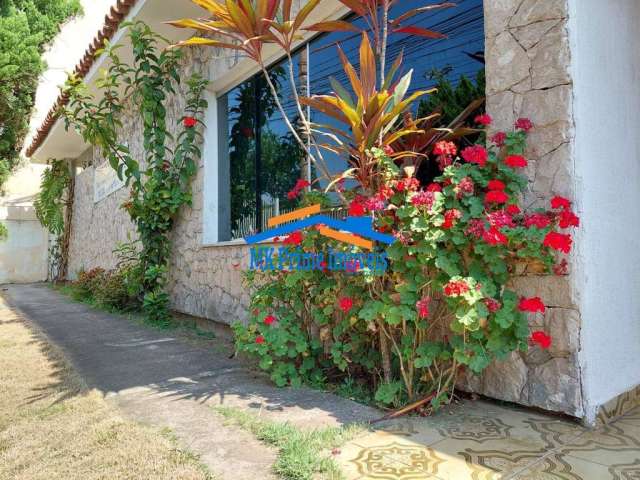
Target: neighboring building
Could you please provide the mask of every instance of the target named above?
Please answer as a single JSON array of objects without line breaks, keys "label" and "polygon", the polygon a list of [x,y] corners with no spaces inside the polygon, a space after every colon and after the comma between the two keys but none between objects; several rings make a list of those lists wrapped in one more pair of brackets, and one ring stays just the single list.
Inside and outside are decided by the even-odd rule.
[{"label": "neighboring building", "polygon": [[[598,414],[604,421],[637,402],[640,371],[633,365],[640,351],[640,251],[631,247],[640,227],[640,213],[633,207],[640,202],[640,141],[634,119],[640,108],[640,94],[635,83],[640,76],[640,46],[635,27],[640,24],[640,4],[634,0],[461,0],[457,8],[424,17],[424,25],[449,34],[449,39],[426,42],[413,40],[404,46],[419,86],[432,84],[434,67],[454,81],[461,73],[472,77],[482,65],[475,60],[483,50],[486,61],[487,107],[497,128],[510,129],[517,117],[528,117],[537,125],[531,136],[528,204],[535,206],[558,194],[574,199],[582,221],[568,275],[560,277],[531,275],[517,278],[516,287],[523,295],[543,297],[548,307],[543,321],[555,340],[551,350],[514,353],[509,361],[492,365],[481,378],[469,379],[467,387],[492,397],[566,413],[593,423]],[[184,208],[175,228],[170,289],[174,309],[228,324],[244,317],[248,294],[241,284],[241,271],[250,258],[241,236],[260,226],[265,215],[290,209],[283,195],[304,166],[292,160],[294,151],[276,114],[270,111],[252,63],[215,49],[186,49],[183,77],[198,71],[211,80],[203,157],[193,184],[193,208]],[[70,273],[95,267],[115,267],[114,247],[136,231],[120,206],[128,196],[97,150],[85,144],[75,132],[65,132],[63,121],[50,114],[35,134],[27,150],[34,162],[66,157],[77,169],[69,264]],[[95,49],[104,38],[126,41],[119,24],[125,18],[143,20],[174,42],[190,35],[162,24],[164,20],[202,15],[202,11],[186,0],[120,0],[76,71],[92,83],[106,63],[103,57],[94,58]],[[328,75],[338,73],[337,59],[323,48],[339,39],[350,43],[345,34],[310,37],[297,54],[296,67],[307,73],[312,94],[326,90]],[[134,107],[123,116],[123,136],[133,153],[142,152],[141,126]],[[268,120],[260,133],[267,146],[258,162],[251,146],[258,104],[267,109]],[[342,18],[345,12],[337,0],[324,0],[315,20]],[[169,115],[176,120],[182,116],[183,91],[169,105]],[[262,192],[253,187],[256,175],[261,178]],[[401,1],[396,8],[405,8],[415,0]],[[277,70],[278,53],[272,56]],[[402,47],[400,40],[390,50]]]}]

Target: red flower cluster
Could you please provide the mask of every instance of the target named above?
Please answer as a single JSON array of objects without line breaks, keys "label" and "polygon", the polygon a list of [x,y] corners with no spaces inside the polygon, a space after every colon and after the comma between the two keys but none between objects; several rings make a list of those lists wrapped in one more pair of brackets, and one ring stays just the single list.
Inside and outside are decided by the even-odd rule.
[{"label": "red flower cluster", "polygon": [[285,238],[282,243],[285,245],[300,245],[304,239],[302,233],[298,231],[292,233],[286,237]]},{"label": "red flower cluster", "polygon": [[342,311],[346,313],[350,311],[352,308],[354,303],[352,299],[349,297],[342,297],[339,302],[339,307]]},{"label": "red flower cluster", "polygon": [[568,234],[563,234],[556,232],[548,232],[543,241],[543,245],[551,248],[555,250],[560,251],[567,254],[570,252],[572,245],[572,237]]},{"label": "red flower cluster", "polygon": [[269,315],[265,317],[263,322],[264,322],[265,325],[269,326],[275,323],[276,319],[275,316],[271,315]]},{"label": "red flower cluster", "polygon": [[475,117],[474,122],[477,124],[487,126],[491,124],[492,122],[492,118],[490,115],[485,113],[486,114],[479,115]]},{"label": "red flower cluster", "polygon": [[523,168],[527,166],[528,164],[527,160],[522,156],[520,155],[510,155],[505,158],[504,163],[508,166],[514,168]]},{"label": "red flower cluster", "polygon": [[416,307],[418,314],[419,318],[425,318],[429,316],[429,305],[431,300],[430,297],[423,297],[422,299],[417,301],[416,303]]},{"label": "red flower cluster", "polygon": [[521,211],[518,205],[514,204],[507,205],[506,212],[510,214],[511,215],[517,215],[521,213]]},{"label": "red flower cluster", "polygon": [[481,219],[473,219],[469,221],[469,225],[466,232],[468,235],[472,235],[476,238],[481,238],[485,231],[485,222]]},{"label": "red flower cluster", "polygon": [[560,228],[578,227],[580,222],[579,217],[574,214],[574,213],[570,211],[565,210],[559,213],[559,224]]},{"label": "red flower cluster", "polygon": [[551,222],[550,218],[546,215],[541,213],[534,213],[525,217],[524,221],[524,225],[528,228],[534,226],[539,229],[543,229],[549,226]]},{"label": "red flower cluster", "polygon": [[354,217],[360,217],[365,215],[366,211],[365,207],[358,198],[350,202],[350,203],[348,211],[348,215]]},{"label": "red flower cluster", "polygon": [[256,337],[255,342],[255,343],[260,345],[265,343],[265,339],[264,336],[260,335]]},{"label": "red flower cluster", "polygon": [[428,185],[426,189],[429,192],[442,192],[442,186],[438,183],[432,183]]},{"label": "red flower cluster", "polygon": [[487,214],[487,219],[490,225],[497,228],[508,227],[515,227],[512,216],[504,210],[499,210]]},{"label": "red flower cluster", "polygon": [[442,229],[449,229],[453,227],[458,219],[462,218],[462,213],[456,209],[447,210],[444,214],[444,222],[442,225]]},{"label": "red flower cluster", "polygon": [[507,136],[505,132],[498,132],[491,136],[490,141],[499,147],[503,147],[505,143]]},{"label": "red flower cluster", "polygon": [[485,203],[493,203],[500,204],[505,203],[509,200],[509,196],[505,192],[501,190],[492,190],[487,192],[485,196]]},{"label": "red flower cluster", "polygon": [[515,124],[515,128],[526,132],[530,131],[533,127],[533,124],[529,119],[525,118],[520,118],[516,120]]},{"label": "red flower cluster", "polygon": [[482,237],[484,241],[490,245],[500,245],[498,244],[507,245],[508,243],[508,239],[499,229],[492,225],[488,230],[483,233]]},{"label": "red flower cluster", "polygon": [[464,160],[468,162],[477,164],[481,167],[485,166],[488,158],[488,154],[487,150],[483,147],[479,145],[473,145],[462,150],[461,155]]},{"label": "red flower cluster", "polygon": [[311,185],[308,181],[302,179],[298,179],[294,187],[289,193],[288,191],[287,198],[290,200],[294,200],[304,188],[305,188]]},{"label": "red flower cluster", "polygon": [[519,303],[518,307],[519,311],[535,313],[537,312],[544,313],[545,311],[545,307],[543,301],[538,297],[534,297],[530,298],[522,298]]},{"label": "red flower cluster", "polygon": [[187,128],[192,128],[196,126],[197,124],[198,123],[196,118],[190,116],[186,116],[183,121],[183,125]]},{"label": "red flower cluster", "polygon": [[531,333],[530,339],[531,343],[537,344],[543,349],[547,349],[551,346],[552,338],[543,331],[535,331]]},{"label": "red flower cluster", "polygon": [[452,297],[459,296],[469,291],[469,287],[465,281],[461,280],[452,280],[446,284],[443,289],[445,296]]},{"label": "red flower cluster", "polygon": [[554,209],[561,209],[566,211],[567,210],[571,207],[571,202],[567,199],[563,197],[559,196],[556,196],[551,199],[551,207]]},{"label": "red flower cluster", "polygon": [[495,179],[494,180],[490,180],[487,185],[487,189],[490,190],[503,190],[507,187],[505,185],[502,181]]}]

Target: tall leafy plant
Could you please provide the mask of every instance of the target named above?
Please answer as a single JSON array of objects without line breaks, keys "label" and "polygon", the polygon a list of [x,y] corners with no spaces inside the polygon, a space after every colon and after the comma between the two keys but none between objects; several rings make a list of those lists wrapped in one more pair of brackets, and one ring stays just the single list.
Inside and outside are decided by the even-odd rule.
[{"label": "tall leafy plant", "polygon": [[[66,85],[71,99],[64,113],[67,125],[78,129],[86,141],[99,147],[110,164],[130,187],[130,199],[122,205],[136,225],[142,247],[139,267],[142,273],[143,308],[151,320],[164,321],[168,316],[169,298],[166,291],[168,263],[171,250],[171,233],[179,208],[191,204],[191,180],[197,169],[197,160],[201,154],[198,144],[202,137],[197,127],[206,104],[203,95],[207,82],[196,74],[186,81],[186,102],[184,116],[179,120],[177,136],[173,136],[176,126],[167,124],[167,103],[180,83],[179,63],[182,52],[163,48],[168,43],[142,22],[128,25],[133,52],[133,61],[130,66],[122,62],[115,47],[107,45],[104,52],[109,58],[110,66],[98,83],[99,97],[89,94],[86,84],[72,77]],[[139,111],[142,125],[144,154],[141,158],[136,157],[129,148],[122,121],[123,112],[134,105]]]}]

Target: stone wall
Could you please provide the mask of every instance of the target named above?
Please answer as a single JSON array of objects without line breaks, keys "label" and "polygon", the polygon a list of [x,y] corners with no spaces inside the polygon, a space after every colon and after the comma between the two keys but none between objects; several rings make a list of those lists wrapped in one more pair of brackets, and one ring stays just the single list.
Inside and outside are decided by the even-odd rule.
[{"label": "stone wall", "polygon": [[[558,194],[574,198],[571,143],[573,135],[571,79],[569,73],[569,45],[567,37],[567,8],[564,0],[492,0],[485,2],[487,77],[487,110],[494,118],[496,128],[510,129],[518,117],[529,117],[537,125],[530,138],[529,169],[530,184],[526,201],[533,207]],[[509,360],[492,365],[481,378],[471,377],[465,380],[468,389],[496,398],[582,416],[581,376],[577,356],[580,346],[580,317],[576,304],[571,275],[562,277],[524,276],[517,279],[514,286],[522,295],[543,297],[547,306],[546,314],[530,318],[532,327],[546,329],[554,338],[553,346],[547,351],[533,349],[528,353],[514,353]],[[203,208],[204,164],[203,160],[193,182],[193,207],[182,209],[173,236],[174,246],[170,269],[170,291],[174,309],[229,324],[245,318],[248,295],[242,284],[241,273],[247,262],[247,248],[242,246],[203,246]],[[124,188],[94,206],[92,169],[88,168],[78,176],[70,257],[70,271],[97,266],[113,267],[115,259],[111,251],[117,241],[124,241],[133,228],[126,214],[117,208],[128,195]],[[182,79],[198,71],[214,83],[238,63],[238,58],[234,54],[213,49],[194,48],[185,51]],[[142,150],[140,128],[133,108],[125,122],[126,137],[133,152]],[[168,106],[169,126],[183,115],[184,92],[179,90]]]},{"label": "stone wall", "polygon": [[[565,0],[493,0],[485,2],[487,99],[487,111],[493,116],[495,129],[512,129],[516,118],[529,117],[536,126],[529,137],[528,166],[529,187],[525,200],[527,207],[548,206],[549,199],[556,194],[575,199],[572,144],[573,137],[572,86],[570,72],[570,48],[567,29],[568,9]],[[530,316],[531,329],[543,329],[553,336],[552,348],[545,351],[535,348],[526,353],[514,352],[508,360],[491,365],[481,378],[467,378],[467,388],[494,398],[571,414],[579,417],[583,415],[581,376],[579,361],[581,321],[572,277],[570,273],[563,277],[530,275],[517,278],[513,286],[522,296],[541,296],[547,307],[544,315]]]}]

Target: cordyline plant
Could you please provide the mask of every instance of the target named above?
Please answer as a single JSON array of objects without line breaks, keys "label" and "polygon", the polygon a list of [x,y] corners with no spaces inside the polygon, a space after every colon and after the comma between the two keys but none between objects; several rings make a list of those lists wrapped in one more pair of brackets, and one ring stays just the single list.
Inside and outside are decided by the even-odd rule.
[{"label": "cordyline plant", "polygon": [[[129,25],[134,58],[131,66],[120,61],[116,47],[108,45],[104,51],[111,63],[103,78],[97,84],[100,95],[95,96],[89,93],[85,84],[77,78],[69,78],[66,91],[70,94],[69,106],[63,111],[67,127],[74,126],[87,142],[99,147],[111,166],[130,187],[130,199],[122,205],[136,225],[142,247],[140,254],[140,285],[144,311],[152,321],[165,321],[168,316],[169,297],[166,291],[168,262],[171,251],[170,236],[176,216],[180,208],[191,203],[191,180],[197,169],[196,162],[201,154],[197,144],[202,136],[196,128],[206,104],[202,94],[208,82],[195,75],[186,82],[186,104],[184,117],[180,120],[178,136],[174,138],[171,133],[174,128],[166,123],[166,103],[170,95],[176,95],[176,86],[180,83],[179,64],[181,52],[175,50],[159,49],[168,42],[153,32],[147,25],[139,22]],[[136,158],[122,132],[122,115],[131,104],[138,106],[143,127],[144,158]]]},{"label": "cordyline plant", "polygon": [[[567,262],[557,264],[557,252],[569,253],[572,238],[561,230],[579,225],[567,199],[554,197],[551,210],[524,213],[518,205],[527,182],[518,171],[528,164],[524,156],[527,133],[533,126],[525,119],[519,120],[514,131],[495,134],[490,150],[481,144],[461,147],[454,142],[471,133],[485,141],[484,127],[492,123],[488,114],[476,117],[477,129],[463,128],[466,119],[483,101],[474,102],[447,128],[435,128],[438,113],[415,119],[416,101],[430,92],[422,90],[409,95],[411,71],[396,79],[402,67],[402,54],[386,67],[387,38],[390,31],[442,39],[442,34],[406,24],[417,13],[454,6],[448,3],[414,9],[395,19],[388,18],[393,1],[341,0],[352,12],[365,18],[369,32],[361,32],[359,72],[337,48],[349,85],[342,85],[332,78],[332,94],[295,98],[304,131],[301,136],[290,119],[286,122],[310,158],[323,172],[322,149],[341,154],[350,167],[329,180],[329,189],[337,190],[350,217],[371,217],[377,230],[394,234],[397,241],[386,249],[386,270],[371,265],[369,251],[324,238],[316,228],[292,234],[282,241],[284,246],[310,253],[330,249],[345,254],[346,271],[324,263],[322,271],[292,267],[289,271],[250,271],[246,277],[253,289],[249,325],[236,325],[237,349],[257,357],[278,385],[309,383],[331,386],[344,381],[339,390],[374,392],[377,403],[402,408],[399,413],[422,407],[428,411],[451,399],[458,375],[466,368],[478,374],[493,361],[534,342],[547,349],[551,340],[542,330],[530,335],[526,313],[544,313],[544,304],[540,298],[520,298],[507,285],[521,265],[562,274]],[[212,13],[213,19],[181,20],[171,24],[200,30],[217,38],[195,37],[179,45],[203,45],[240,50],[259,65],[269,80],[262,54],[265,43],[279,44],[291,62],[291,48],[303,31],[349,31],[358,29],[347,22],[335,21],[303,25],[319,2],[311,0],[293,17],[290,1],[232,1],[192,0]],[[309,182],[300,180],[289,197],[300,197],[301,206],[320,203],[325,209],[335,206],[326,191],[303,191]],[[340,127],[313,125],[302,106],[309,106],[341,123]],[[424,184],[417,178],[421,162],[435,163],[440,173]],[[355,180],[356,187],[345,191],[345,179]],[[271,85],[273,95],[284,117],[277,90]],[[290,81],[295,92],[296,80],[290,68]]]}]

